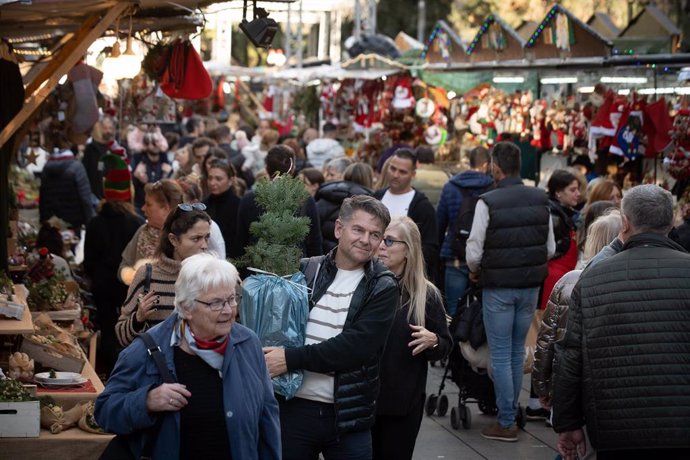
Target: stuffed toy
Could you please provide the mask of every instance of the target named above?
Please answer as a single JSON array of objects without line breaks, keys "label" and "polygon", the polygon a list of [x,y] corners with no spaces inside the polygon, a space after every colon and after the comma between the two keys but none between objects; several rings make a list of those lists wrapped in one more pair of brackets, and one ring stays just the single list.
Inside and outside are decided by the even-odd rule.
[{"label": "stuffed toy", "polygon": [[67,76],[73,87],[74,93],[74,102],[75,106],[72,112],[71,125],[72,132],[79,134],[88,133],[97,121],[99,116],[97,98],[98,86],[103,76],[102,72],[82,62],[76,65],[68,72]]}]

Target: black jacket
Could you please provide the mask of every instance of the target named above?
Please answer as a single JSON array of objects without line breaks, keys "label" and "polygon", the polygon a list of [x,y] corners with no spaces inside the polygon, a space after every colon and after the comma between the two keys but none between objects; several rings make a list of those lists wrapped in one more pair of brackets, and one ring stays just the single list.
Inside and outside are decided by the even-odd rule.
[{"label": "black jacket", "polygon": [[[417,225],[421,235],[422,243],[422,249],[424,257],[427,276],[429,280],[436,284],[438,280],[438,269],[440,252],[438,238],[438,227],[435,209],[424,193],[416,190],[408,211],[408,215]],[[379,190],[374,193],[374,197],[381,200],[388,188]]]},{"label": "black jacket", "polygon": [[54,215],[62,219],[76,229],[88,223],[95,213],[91,199],[91,191],[86,172],[80,161],[74,159],[52,160],[46,161],[41,177],[39,209],[41,221],[46,221]]},{"label": "black jacket", "polygon": [[510,177],[499,181],[496,189],[481,195],[480,199],[488,206],[489,218],[481,265],[481,282],[483,287],[514,288],[540,287],[547,275],[549,221],[548,198],[544,191],[536,188],[524,186],[519,177]]},{"label": "black jacket", "polygon": [[[334,399],[337,431],[341,433],[368,430],[374,423],[376,399],[379,391],[379,364],[399,299],[399,288],[394,276],[384,265],[377,261],[371,261],[364,266],[365,273],[353,296],[342,332],[329,340],[317,344],[285,349],[285,356],[288,370],[304,369],[321,373],[334,373]],[[302,260],[301,270],[307,277],[307,283],[312,289],[310,296],[310,310],[323,295],[334,279],[338,270],[335,264],[336,249],[327,255]],[[312,267],[307,268],[311,260]]]},{"label": "black jacket", "polygon": [[677,242],[687,251],[690,251],[690,218],[684,220],[684,222],[679,226],[676,229],[678,240]]},{"label": "black jacket", "polygon": [[108,152],[108,146],[97,141],[93,141],[86,145],[82,162],[86,171],[89,181],[92,194],[98,199],[102,199],[104,194],[103,189],[103,171],[99,165],[102,156]]},{"label": "black jacket", "polygon": [[586,425],[593,446],[599,451],[630,449],[690,448],[690,256],[678,245],[662,235],[646,233],[630,237],[620,253],[584,271],[572,293],[566,332],[563,341],[556,344],[556,362],[553,389],[554,427],[557,432],[570,431]]},{"label": "black jacket", "polygon": [[227,191],[219,195],[210,195],[204,202],[207,207],[206,211],[213,220],[218,224],[225,243],[226,252],[225,257],[233,257],[239,252],[237,233],[237,218],[240,200],[235,194],[231,186]]},{"label": "black jacket", "polygon": [[407,345],[413,340],[409,325],[412,321],[407,319],[410,305],[408,296],[403,296],[403,305],[396,310],[394,322],[387,340],[381,363],[380,377],[381,383],[380,395],[377,401],[376,414],[381,415],[393,415],[398,416],[407,415],[425,393],[428,367],[428,361],[434,361],[443,359],[451,352],[452,340],[447,324],[444,306],[441,299],[428,293],[427,298],[425,318],[425,328],[438,335],[438,347],[428,349],[424,352],[415,356],[411,355],[413,349]]},{"label": "black jacket", "polygon": [[566,254],[572,241],[571,232],[576,229],[573,217],[576,211],[563,205],[558,201],[553,199],[549,199],[549,209],[553,225],[554,236],[556,247],[555,253],[552,259],[556,259],[561,257]]},{"label": "black jacket", "polygon": [[356,195],[366,195],[371,196],[373,192],[369,189],[359,184],[346,181],[336,181],[323,184],[317,191],[314,197],[319,216],[323,241],[323,254],[326,254],[336,246],[338,242],[334,235],[335,223],[338,217],[341,205],[344,199]]}]

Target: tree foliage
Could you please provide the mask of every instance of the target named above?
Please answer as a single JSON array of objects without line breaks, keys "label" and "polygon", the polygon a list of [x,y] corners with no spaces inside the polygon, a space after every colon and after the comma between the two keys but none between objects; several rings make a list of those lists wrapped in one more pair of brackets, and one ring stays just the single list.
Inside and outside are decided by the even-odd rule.
[{"label": "tree foliage", "polygon": [[302,255],[300,244],[308,233],[310,222],[308,217],[299,217],[295,215],[302,205],[308,194],[302,182],[290,176],[282,176],[272,181],[257,181],[255,199],[258,205],[265,211],[258,221],[252,223],[250,227],[250,234],[256,238],[256,243],[248,247],[245,255],[237,264],[256,268],[282,276],[289,275],[298,271],[300,259]]}]

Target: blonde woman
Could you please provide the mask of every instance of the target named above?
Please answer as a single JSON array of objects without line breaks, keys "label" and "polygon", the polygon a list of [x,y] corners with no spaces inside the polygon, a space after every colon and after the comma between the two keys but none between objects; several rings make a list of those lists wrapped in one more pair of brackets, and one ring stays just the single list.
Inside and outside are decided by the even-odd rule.
[{"label": "blonde woman", "polygon": [[452,341],[448,328],[441,294],[433,284],[426,279],[420,233],[415,222],[408,217],[400,217],[392,220],[385,232],[379,247],[379,258],[398,278],[401,289],[401,300],[389,335],[381,362],[380,376],[381,388],[376,409],[376,420],[372,429],[373,459],[411,459],[423,413],[428,362],[444,358],[451,351]]}]

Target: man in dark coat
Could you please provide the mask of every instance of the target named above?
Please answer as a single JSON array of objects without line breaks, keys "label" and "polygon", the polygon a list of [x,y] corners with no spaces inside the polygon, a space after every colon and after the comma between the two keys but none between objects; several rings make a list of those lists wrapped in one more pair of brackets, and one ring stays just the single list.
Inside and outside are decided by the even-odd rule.
[{"label": "man in dark coat", "polygon": [[115,124],[111,117],[106,117],[95,124],[92,135],[92,141],[86,145],[82,161],[88,177],[92,193],[97,200],[103,199],[103,165],[101,161],[102,157],[107,154],[109,149],[108,144],[114,139],[115,129]]},{"label": "man in dark coat", "polygon": [[91,198],[91,191],[86,172],[82,163],[75,159],[73,152],[68,148],[54,150],[43,170],[41,178],[39,209],[41,222],[56,216],[65,221],[78,232],[81,227],[86,224],[95,214]]},{"label": "man in dark coat", "polygon": [[416,155],[409,149],[403,148],[397,150],[390,160],[389,169],[390,184],[388,188],[379,190],[374,193],[374,197],[380,200],[388,209],[392,218],[403,216],[408,216],[417,224],[422,238],[422,247],[427,275],[432,282],[437,283],[438,279],[438,271],[439,251],[437,223],[435,209],[424,193],[414,189],[411,184],[416,172]]},{"label": "man in dark coat", "polygon": [[264,347],[266,363],[272,377],[297,369],[304,370],[304,379],[294,398],[280,401],[283,460],[316,460],[321,452],[327,458],[372,458],[371,428],[374,422],[376,400],[379,389],[379,366],[385,343],[392,324],[400,293],[394,275],[374,257],[390,219],[389,213],[379,201],[371,197],[359,195],[344,200],[334,232],[340,244],[327,255],[303,260],[301,269],[310,288],[310,309],[304,346],[290,348]]},{"label": "man in dark coat", "polygon": [[553,426],[559,437],[558,447],[565,460],[575,459],[584,453],[584,424],[599,459],[637,458],[642,451],[645,458],[674,459],[690,459],[690,254],[666,236],[673,224],[673,199],[670,193],[655,185],[641,185],[628,190],[622,201],[622,230],[619,236],[624,243],[621,252],[584,271],[571,296],[566,333],[562,342],[557,343],[554,373]]}]

